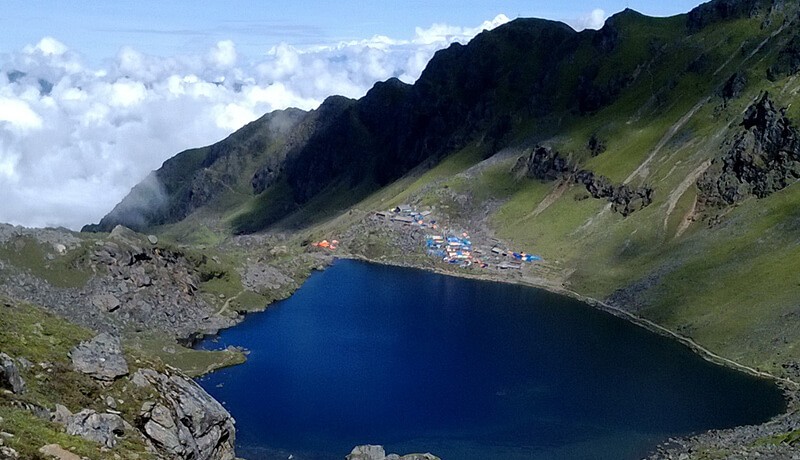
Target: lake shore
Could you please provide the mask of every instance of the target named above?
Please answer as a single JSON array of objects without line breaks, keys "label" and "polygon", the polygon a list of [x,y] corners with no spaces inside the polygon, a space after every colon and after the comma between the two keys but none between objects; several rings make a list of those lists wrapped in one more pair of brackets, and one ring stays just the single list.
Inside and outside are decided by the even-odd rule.
[{"label": "lake shore", "polygon": [[372,259],[356,254],[341,254],[339,258],[346,259],[359,260],[370,263],[419,269],[445,275],[487,281],[527,286],[570,297],[634,323],[652,332],[669,337],[683,344],[705,359],[713,363],[734,369],[758,377],[773,380],[795,390],[800,389],[800,384],[788,378],[782,377],[742,364],[713,352],[689,338],[647,319],[597,299],[583,295],[544,278],[524,277],[513,279],[503,276],[498,272],[492,272],[476,273],[463,271],[447,270],[441,267],[419,265],[394,261],[389,259]]},{"label": "lake shore", "polygon": [[786,410],[763,424],[742,426],[721,430],[713,430],[681,438],[672,438],[654,449],[648,460],[698,458],[699,453],[708,452],[737,451],[759,456],[796,452],[796,448],[787,442],[800,424],[800,384],[791,379],[754,368],[717,354],[693,340],[654,322],[597,299],[586,296],[571,290],[549,279],[524,276],[512,279],[497,272],[477,273],[445,269],[437,264],[417,264],[384,258],[376,260],[357,254],[338,254],[336,258],[356,260],[377,264],[419,269],[444,275],[486,281],[527,286],[570,297],[598,309],[635,324],[647,330],[674,340],[687,347],[706,361],[760,378],[771,380],[783,390],[786,402]]}]

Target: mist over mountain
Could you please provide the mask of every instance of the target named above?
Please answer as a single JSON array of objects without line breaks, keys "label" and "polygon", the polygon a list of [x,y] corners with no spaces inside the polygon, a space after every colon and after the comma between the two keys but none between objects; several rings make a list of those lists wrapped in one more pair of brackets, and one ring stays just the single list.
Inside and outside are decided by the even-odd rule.
[{"label": "mist over mountain", "polygon": [[150,56],[128,45],[102,64],[88,64],[80,53],[51,36],[14,53],[0,57],[0,185],[9,195],[8,204],[0,210],[0,221],[31,226],[65,226],[75,229],[102,216],[136,184],[176,151],[215,142],[266,112],[293,107],[311,110],[333,93],[359,98],[377,81],[395,77],[413,83],[435,51],[454,42],[466,42],[477,33],[508,21],[507,17],[500,15],[474,27],[460,27],[441,24],[417,29],[408,40],[383,36],[316,47],[296,47],[284,42],[264,51],[263,56],[241,56],[234,41],[221,40],[202,54],[167,57]]}]

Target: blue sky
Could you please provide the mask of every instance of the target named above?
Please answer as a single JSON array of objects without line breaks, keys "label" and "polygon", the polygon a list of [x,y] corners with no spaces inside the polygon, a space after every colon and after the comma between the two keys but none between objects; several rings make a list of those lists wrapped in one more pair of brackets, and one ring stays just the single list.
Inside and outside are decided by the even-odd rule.
[{"label": "blue sky", "polygon": [[665,16],[686,12],[701,2],[694,0],[655,1],[651,0],[578,0],[549,1],[513,0],[504,2],[437,0],[411,0],[392,2],[349,0],[333,2],[268,2],[249,0],[216,1],[156,0],[118,1],[4,0],[0,26],[0,51],[7,52],[19,49],[46,36],[52,36],[85,56],[90,62],[115,56],[122,46],[129,45],[144,53],[163,56],[192,53],[225,39],[234,41],[241,54],[256,57],[281,41],[297,45],[315,45],[382,35],[396,38],[409,37],[416,27],[427,27],[436,22],[462,26],[473,26],[503,13],[509,17],[539,17],[572,22],[596,9],[601,9],[608,15],[629,7],[648,15]]}]

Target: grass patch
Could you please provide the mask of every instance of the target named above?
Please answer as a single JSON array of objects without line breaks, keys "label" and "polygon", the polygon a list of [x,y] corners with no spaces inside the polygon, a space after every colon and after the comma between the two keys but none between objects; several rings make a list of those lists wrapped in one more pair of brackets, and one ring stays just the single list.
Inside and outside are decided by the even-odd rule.
[{"label": "grass patch", "polygon": [[59,254],[54,248],[44,244],[31,237],[25,236],[17,236],[0,246],[0,258],[21,269],[26,270],[35,276],[46,281],[55,287],[70,288],[76,288],[84,286],[91,277],[91,273],[85,267],[85,261],[88,257],[88,251],[82,246],[70,250],[64,255]]},{"label": "grass patch", "polygon": [[784,444],[792,446],[796,446],[800,441],[800,430],[794,430],[789,432],[775,435],[759,439],[753,444],[757,445],[777,445]]},{"label": "grass patch", "polygon": [[145,445],[136,437],[129,435],[120,440],[118,445],[112,450],[101,450],[98,444],[76,436],[67,435],[60,425],[37,418],[29,412],[0,405],[0,416],[4,420],[0,425],[0,430],[12,433],[14,437],[4,439],[5,444],[17,451],[22,459],[39,460],[50,460],[38,452],[41,447],[48,444],[58,444],[63,448],[83,457],[100,460],[115,460],[119,458],[144,460],[154,458],[147,451]]},{"label": "grass patch", "polygon": [[[0,350],[14,356],[24,356],[28,359],[35,362],[66,362],[67,354],[70,350],[81,342],[92,337],[92,333],[88,330],[78,327],[40,309],[29,304],[14,302],[0,298]],[[3,306],[6,302],[11,306]]]},{"label": "grass patch", "polygon": [[196,377],[218,369],[244,363],[246,359],[244,353],[240,350],[234,348],[219,351],[197,350],[185,347],[179,344],[173,339],[160,334],[146,334],[128,338],[125,344],[143,355],[157,357],[165,363],[179,369],[191,377]]}]

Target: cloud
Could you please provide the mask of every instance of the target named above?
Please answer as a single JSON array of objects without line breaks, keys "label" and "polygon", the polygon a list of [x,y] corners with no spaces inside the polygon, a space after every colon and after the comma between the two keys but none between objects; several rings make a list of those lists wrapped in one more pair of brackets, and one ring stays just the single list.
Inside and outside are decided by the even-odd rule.
[{"label": "cloud", "polygon": [[237,54],[234,43],[230,40],[225,40],[217,43],[217,45],[209,51],[208,60],[212,66],[223,69],[232,67],[236,62],[237,58]]},{"label": "cloud", "polygon": [[0,97],[0,123],[5,122],[13,129],[26,132],[35,129],[41,128],[43,123],[41,117],[31,109],[30,105],[24,100]]},{"label": "cloud", "polygon": [[484,29],[494,28],[510,20],[502,14],[473,28],[439,24],[417,29],[409,39],[397,39],[384,36],[308,48],[283,42],[255,58],[242,57],[231,40],[223,40],[211,45],[205,54],[162,57],[151,56],[126,46],[96,69],[85,64],[80,53],[52,37],[44,37],[37,43],[0,58],[0,188],[3,192],[0,221],[29,226],[63,226],[74,229],[98,220],[161,163],[182,150],[215,142],[267,112],[288,107],[315,109],[329,94],[360,97],[377,81],[397,77],[409,83],[417,79],[434,52],[455,42],[466,42]]},{"label": "cloud", "polygon": [[602,28],[607,18],[604,10],[597,8],[575,20],[570,22],[570,25],[577,30],[590,29],[594,29],[596,30]]}]

